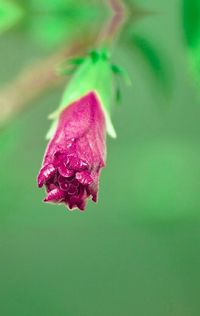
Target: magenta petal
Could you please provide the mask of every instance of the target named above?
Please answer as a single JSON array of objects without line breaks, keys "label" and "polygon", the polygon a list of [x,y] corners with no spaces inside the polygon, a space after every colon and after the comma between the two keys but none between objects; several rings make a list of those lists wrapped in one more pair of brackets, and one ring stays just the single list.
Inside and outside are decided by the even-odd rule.
[{"label": "magenta petal", "polygon": [[92,201],[96,203],[97,201],[97,193],[94,193],[92,197]]},{"label": "magenta petal", "polygon": [[46,184],[46,189],[48,193],[53,190],[57,188],[57,186],[55,184],[51,183],[50,184]]},{"label": "magenta petal", "polygon": [[93,183],[89,185],[87,189],[88,193],[88,194],[92,195],[92,200],[95,202],[97,202],[98,192],[98,174],[94,175],[93,173],[94,180]]},{"label": "magenta petal", "polygon": [[84,190],[84,187],[81,187],[79,195],[74,195],[70,197],[69,202],[69,207],[70,209],[77,208],[77,207],[81,210],[83,211],[85,209],[86,203],[86,199],[87,195]]},{"label": "magenta petal", "polygon": [[86,200],[82,199],[78,198],[80,197],[73,196],[72,197],[69,202],[69,207],[70,209],[77,208],[77,207],[82,211],[84,211],[86,206]]},{"label": "magenta petal", "polygon": [[64,192],[58,188],[56,188],[54,189],[48,193],[47,197],[44,200],[44,202],[58,202],[58,203],[62,201],[63,200],[65,196],[65,192]]},{"label": "magenta petal", "polygon": [[82,200],[78,205],[79,209],[82,211],[84,211],[86,206],[86,200]]},{"label": "magenta petal", "polygon": [[46,202],[65,203],[70,208],[77,208],[84,210],[87,200],[92,196],[93,202],[97,200],[99,178],[101,169],[105,166],[106,148],[106,131],[105,118],[98,95],[95,91],[90,91],[79,99],[70,104],[66,104],[66,108],[60,114],[56,130],[47,147],[43,162],[43,166],[38,177],[38,186],[41,187],[45,184],[47,192]]},{"label": "magenta petal", "polygon": [[74,174],[74,170],[69,170],[63,162],[58,168],[59,174],[64,177],[68,178],[73,176]]},{"label": "magenta petal", "polygon": [[41,170],[38,176],[38,186],[41,187],[42,187],[44,183],[45,183],[55,174],[56,170],[56,169],[53,164],[49,164],[49,165],[44,166]]},{"label": "magenta petal", "polygon": [[77,157],[72,156],[70,157],[69,158],[69,163],[70,169],[72,169],[76,171],[79,171],[84,170],[88,168],[88,164]]},{"label": "magenta petal", "polygon": [[77,195],[78,191],[76,186],[72,185],[70,185],[70,186],[67,193],[70,195]]},{"label": "magenta petal", "polygon": [[91,173],[87,171],[83,171],[81,172],[77,172],[76,174],[76,178],[82,185],[87,186],[85,185],[90,185],[93,181],[93,179],[90,174]]},{"label": "magenta petal", "polygon": [[67,181],[60,181],[59,184],[60,189],[64,191],[68,191],[69,187],[69,183],[68,185]]}]

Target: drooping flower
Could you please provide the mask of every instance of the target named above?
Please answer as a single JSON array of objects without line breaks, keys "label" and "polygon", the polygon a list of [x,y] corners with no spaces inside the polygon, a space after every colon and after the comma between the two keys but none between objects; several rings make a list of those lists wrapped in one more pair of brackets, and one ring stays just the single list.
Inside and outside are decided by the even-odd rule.
[{"label": "drooping flower", "polygon": [[111,121],[111,114],[114,90],[113,85],[113,66],[110,62],[110,58],[105,50],[97,52],[91,52],[89,56],[85,58],[83,63],[72,78],[66,88],[59,108],[50,116],[54,121],[47,136],[50,140],[48,144],[41,169],[38,176],[38,187],[46,186],[47,195],[44,202],[63,203],[70,209],[78,208],[84,211],[87,200],[91,197],[93,201],[97,201],[99,177],[101,169],[105,166],[106,146],[106,132],[112,137],[116,137],[115,131]]},{"label": "drooping flower", "polygon": [[105,118],[96,92],[90,92],[67,107],[61,112],[56,131],[53,137],[49,143],[46,151],[42,167],[38,176],[38,187],[45,185],[47,192],[47,196],[44,201],[46,202],[65,203],[71,209],[78,207],[81,210],[85,210],[86,200],[91,196],[96,203],[97,198],[99,177],[101,169],[105,166],[105,136],[106,132],[105,123]]}]

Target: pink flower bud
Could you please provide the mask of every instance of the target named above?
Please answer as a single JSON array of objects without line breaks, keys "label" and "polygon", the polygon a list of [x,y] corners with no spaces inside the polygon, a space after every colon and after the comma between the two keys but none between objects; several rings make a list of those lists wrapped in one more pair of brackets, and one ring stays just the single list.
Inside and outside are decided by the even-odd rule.
[{"label": "pink flower bud", "polygon": [[69,209],[78,208],[81,210],[85,209],[87,199],[91,196],[93,201],[97,201],[98,186],[100,171],[105,165],[105,143],[106,135],[105,118],[96,92],[90,92],[65,108],[60,115],[56,131],[49,143],[47,148],[41,169],[38,176],[38,187],[46,186],[47,196],[44,200],[46,202],[61,203],[65,203]]}]

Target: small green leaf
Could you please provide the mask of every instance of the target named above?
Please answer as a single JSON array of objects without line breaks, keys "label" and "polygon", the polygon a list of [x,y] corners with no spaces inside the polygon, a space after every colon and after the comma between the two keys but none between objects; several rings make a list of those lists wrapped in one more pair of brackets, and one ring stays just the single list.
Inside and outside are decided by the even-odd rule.
[{"label": "small green leaf", "polygon": [[94,50],[90,52],[90,56],[91,56],[93,62],[95,63],[99,60],[100,56],[100,54],[96,51]]}]

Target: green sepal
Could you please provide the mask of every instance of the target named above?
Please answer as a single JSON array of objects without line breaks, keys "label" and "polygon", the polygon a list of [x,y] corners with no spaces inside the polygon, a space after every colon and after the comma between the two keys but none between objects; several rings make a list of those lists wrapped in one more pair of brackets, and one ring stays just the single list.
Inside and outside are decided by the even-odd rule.
[{"label": "green sepal", "polygon": [[54,113],[48,117],[55,120],[47,136],[48,139],[52,137],[54,133],[56,128],[59,115],[62,110],[71,104],[71,103],[85,95],[91,91],[96,92],[100,101],[105,115],[107,131],[110,136],[114,138],[116,137],[116,133],[113,126],[111,119],[111,115],[113,106],[114,94],[114,81],[112,68],[109,59],[109,54],[104,50],[99,51],[93,51],[85,58],[84,62],[80,65],[68,84],[65,90],[59,107]]},{"label": "green sepal", "polygon": [[116,92],[115,96],[116,102],[117,104],[121,105],[122,101],[122,96],[120,84],[118,79],[116,82]]},{"label": "green sepal", "polygon": [[69,64],[76,65],[80,65],[84,62],[85,58],[84,57],[80,57],[78,58],[73,58],[68,61]]},{"label": "green sepal", "polygon": [[61,75],[68,76],[74,74],[74,73],[76,70],[76,68],[74,67],[69,68],[57,67],[56,72],[59,76],[63,76]]},{"label": "green sepal", "polygon": [[121,81],[122,79],[125,83],[125,84],[130,86],[132,84],[129,76],[127,72],[122,68],[115,64],[112,64],[111,67],[112,71],[115,76],[115,97],[116,103],[120,105],[122,101],[121,84],[120,80]]},{"label": "green sepal", "polygon": [[57,68],[56,69],[56,73],[59,75],[72,75],[76,71],[78,66],[79,66],[84,62],[85,58],[84,57],[81,57],[77,58],[72,58],[59,64]]},{"label": "green sepal", "polygon": [[118,66],[118,65],[113,64],[112,63],[111,68],[114,74],[118,75],[119,76],[123,79],[126,84],[130,86],[132,83],[130,78],[129,75],[126,70]]}]

